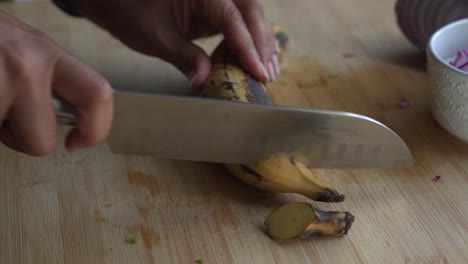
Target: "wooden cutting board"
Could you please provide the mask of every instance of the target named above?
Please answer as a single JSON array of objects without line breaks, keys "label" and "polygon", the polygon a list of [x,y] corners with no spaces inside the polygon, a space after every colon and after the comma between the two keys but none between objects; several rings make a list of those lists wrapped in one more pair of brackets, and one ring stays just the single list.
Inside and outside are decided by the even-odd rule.
[{"label": "wooden cutting board", "polygon": [[[349,210],[357,218],[348,236],[338,238],[279,243],[270,240],[262,231],[262,222],[272,209],[289,201],[308,201],[297,195],[265,193],[246,186],[227,173],[221,165],[113,155],[105,144],[70,156],[61,147],[54,156],[42,159],[29,157],[0,146],[0,263],[193,263],[199,258],[210,263],[468,263],[468,188],[468,145],[454,139],[435,123],[428,106],[429,85],[426,74],[424,54],[410,45],[397,28],[392,0],[318,1],[298,0],[293,1],[271,0],[264,2],[267,15],[286,29],[291,39],[291,47],[280,80],[268,86],[277,104],[350,111],[370,116],[390,126],[407,142],[414,156],[414,167],[406,169],[334,170],[316,170],[317,175],[346,195],[346,200],[339,204],[315,204],[321,209]],[[107,77],[116,88],[138,89],[169,93],[187,93],[188,85],[184,78],[168,64],[130,51],[86,21],[67,17],[48,3],[0,4],[1,9],[14,14],[47,33],[65,48],[95,67]],[[216,44],[216,40],[204,40],[199,43],[209,51]],[[409,108],[399,108],[400,97],[409,100]],[[137,244],[127,244],[126,238],[136,236]],[[354,58],[343,58],[343,53],[354,53]],[[438,183],[432,180],[436,174],[443,178]]]}]

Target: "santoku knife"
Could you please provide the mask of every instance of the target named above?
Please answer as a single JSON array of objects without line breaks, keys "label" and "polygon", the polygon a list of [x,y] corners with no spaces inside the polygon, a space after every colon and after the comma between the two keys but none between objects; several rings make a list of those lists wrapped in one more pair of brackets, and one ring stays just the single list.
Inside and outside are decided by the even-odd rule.
[{"label": "santoku knife", "polygon": [[[353,113],[281,106],[268,106],[255,104],[186,96],[165,95],[135,92],[117,91],[114,94],[114,118],[112,130],[108,138],[108,143],[112,152],[118,154],[152,156],[156,158],[222,163],[251,164],[270,154],[281,152],[290,154],[299,161],[313,168],[377,168],[408,167],[412,165],[412,156],[406,144],[395,132],[379,122],[368,117]],[[54,100],[58,116],[64,118],[73,118],[70,106],[56,97]]]}]

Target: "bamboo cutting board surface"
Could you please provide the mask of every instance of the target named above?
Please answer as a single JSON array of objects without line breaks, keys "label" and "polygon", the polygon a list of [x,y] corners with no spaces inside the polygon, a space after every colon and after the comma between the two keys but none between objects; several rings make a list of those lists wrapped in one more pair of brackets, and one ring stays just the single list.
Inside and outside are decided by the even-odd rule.
[{"label": "bamboo cutting board surface", "polygon": [[[408,169],[330,170],[316,170],[317,175],[346,195],[345,202],[338,204],[316,203],[317,208],[347,210],[353,213],[356,219],[348,235],[338,238],[279,243],[271,240],[263,233],[262,222],[272,209],[289,201],[308,201],[297,195],[265,193],[246,186],[227,173],[221,165],[113,155],[106,144],[71,155],[61,148],[52,157],[40,159],[19,154],[0,146],[0,263],[194,263],[198,257],[206,263],[468,263],[468,201],[468,145],[454,139],[435,123],[428,105],[429,85],[426,74],[424,54],[410,45],[397,28],[393,11],[394,1],[355,0],[295,1],[270,0],[264,2],[267,15],[287,31],[291,39],[290,50],[279,81],[268,86],[276,104],[350,111],[367,115],[384,123],[393,129],[406,141],[414,156],[414,167]],[[48,3],[0,4],[1,9],[14,14],[47,33],[66,49],[95,67],[109,79],[115,88],[128,88],[178,94],[188,93],[188,86],[182,75],[163,62],[130,51],[88,22],[67,17]],[[199,41],[208,52],[216,43],[216,39]],[[409,108],[399,108],[400,97],[409,100]],[[137,243],[133,245],[124,241],[130,236],[136,236]],[[344,59],[342,53],[354,53],[356,57]],[[443,178],[438,183],[432,180],[436,174]]]}]

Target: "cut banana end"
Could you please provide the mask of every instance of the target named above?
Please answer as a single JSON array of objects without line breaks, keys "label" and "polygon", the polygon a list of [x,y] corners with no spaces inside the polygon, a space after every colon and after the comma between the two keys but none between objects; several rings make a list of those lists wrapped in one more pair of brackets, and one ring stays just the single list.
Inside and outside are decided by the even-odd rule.
[{"label": "cut banana end", "polygon": [[296,161],[288,155],[284,153],[277,153],[268,156],[263,159],[259,160],[256,164],[248,166],[244,165],[225,165],[229,172],[245,183],[255,188],[266,191],[285,193],[294,193],[302,195],[312,200],[320,202],[342,202],[346,197],[328,186],[318,178],[307,166]]},{"label": "cut banana end", "polygon": [[284,241],[309,238],[332,237],[341,236],[347,234],[354,220],[354,216],[350,212],[324,211],[314,208],[311,204],[300,202],[294,202],[282,206],[272,211],[265,221],[268,236],[275,240],[279,240]]}]

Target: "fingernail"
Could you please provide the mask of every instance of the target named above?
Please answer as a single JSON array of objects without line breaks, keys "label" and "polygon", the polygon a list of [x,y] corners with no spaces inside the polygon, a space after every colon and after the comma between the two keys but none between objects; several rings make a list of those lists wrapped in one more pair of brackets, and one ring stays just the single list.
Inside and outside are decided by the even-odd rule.
[{"label": "fingernail", "polygon": [[270,78],[268,73],[264,65],[260,63],[259,62],[260,68],[261,68],[264,75],[264,78],[267,80],[265,81],[270,81]]},{"label": "fingernail", "polygon": [[276,71],[276,74],[279,75],[280,75],[281,71],[280,66],[277,55],[275,54],[272,59],[274,67]]},{"label": "fingernail", "polygon": [[276,80],[276,75],[273,64],[271,63],[273,62],[269,62],[268,65],[268,69],[270,76],[271,81],[275,82]]},{"label": "fingernail", "polygon": [[194,84],[196,80],[197,76],[196,74],[191,77],[190,78],[190,85],[191,89],[196,90],[198,89],[198,87],[194,87]]}]

